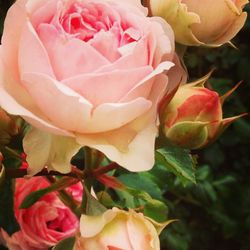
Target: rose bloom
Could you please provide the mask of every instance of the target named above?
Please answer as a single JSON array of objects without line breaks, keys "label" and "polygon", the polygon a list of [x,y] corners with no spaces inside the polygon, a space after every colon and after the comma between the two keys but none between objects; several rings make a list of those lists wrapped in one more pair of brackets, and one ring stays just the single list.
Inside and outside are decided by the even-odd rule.
[{"label": "rose bloom", "polygon": [[[0,53],[1,74],[0,85],[0,105],[11,114],[19,115],[34,126],[55,135],[66,136],[81,146],[88,146],[99,150],[112,160],[132,171],[141,171],[150,169],[154,162],[154,143],[157,132],[157,106],[162,96],[167,95],[179,84],[183,71],[173,61],[177,62],[174,50],[174,37],[170,26],[161,18],[147,18],[147,9],[142,6],[139,0],[128,0],[124,1],[106,0],[17,0],[8,12],[5,22]],[[56,171],[66,172],[71,170],[60,168]]]},{"label": "rose bloom", "polygon": [[160,250],[160,244],[158,235],[170,221],[162,224],[155,222],[148,218],[144,217],[142,213],[137,213],[132,210],[128,211],[123,211],[116,208],[108,210],[99,216],[92,216],[82,215],[80,223],[80,235],[76,239],[74,250],[138,250]]},{"label": "rose bloom", "polygon": [[200,1],[196,0],[150,0],[151,9],[153,14],[161,16],[167,20],[175,31],[176,40],[180,43],[187,45],[203,45],[218,46],[229,41],[238,33],[245,23],[248,13],[241,11],[248,2],[248,0],[204,0]]},{"label": "rose bloom", "polygon": [[[74,235],[79,226],[78,218],[74,215],[72,211],[62,203],[58,197],[57,192],[52,192],[44,196],[29,208],[25,209],[19,209],[19,207],[26,196],[32,192],[49,186],[49,183],[42,177],[34,177],[28,180],[24,179],[17,179],[16,181],[14,201],[14,210],[16,219],[20,226],[20,230],[9,237],[7,233],[2,230],[2,235],[8,248],[12,250],[29,250],[46,249],[57,244],[61,240]],[[77,200],[80,201],[82,193],[82,187],[80,183],[68,187],[67,191]]]}]

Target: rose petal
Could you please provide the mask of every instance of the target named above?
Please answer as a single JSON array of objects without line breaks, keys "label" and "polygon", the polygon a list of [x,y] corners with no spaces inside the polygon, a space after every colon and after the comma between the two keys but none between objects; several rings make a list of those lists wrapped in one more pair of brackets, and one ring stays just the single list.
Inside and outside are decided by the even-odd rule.
[{"label": "rose petal", "polygon": [[[61,135],[73,136],[70,132],[56,127],[49,122],[47,118],[42,115],[40,110],[36,107],[34,107],[34,104],[31,99],[23,89],[20,85],[8,84],[8,81],[13,81],[10,76],[7,80],[4,76],[3,72],[8,72],[5,70],[3,71],[3,67],[1,59],[1,52],[0,54],[0,106],[10,113],[10,114],[22,116],[25,120],[37,127],[45,130],[49,132]],[[20,100],[26,103],[19,104],[16,100]],[[5,88],[4,84],[7,84],[8,92]],[[2,51],[2,47],[0,51]],[[10,94],[8,91],[10,90]],[[13,92],[13,96],[11,95]]]},{"label": "rose petal", "polygon": [[36,33],[31,23],[30,22],[26,22],[24,26],[20,41],[19,53],[18,57],[19,61],[19,66],[21,77],[23,73],[30,72],[38,72],[46,74],[49,76],[54,77],[54,73],[52,68],[50,62],[48,55],[44,47]]},{"label": "rose petal", "polygon": [[23,83],[38,106],[46,115],[52,121],[54,125],[70,131],[81,131],[81,126],[90,119],[90,117],[92,106],[89,102],[75,92],[74,91],[46,75],[34,73],[27,73],[23,75]]},{"label": "rose petal", "polygon": [[[124,95],[130,91],[139,82],[152,72],[152,69],[149,65],[144,67],[131,69],[132,70],[117,70],[110,72],[105,73],[101,73],[85,74],[68,79],[64,80],[63,83],[77,92],[92,103],[96,107],[104,103],[115,103],[122,99]],[[129,81],[127,80],[129,75]]]},{"label": "rose petal", "polygon": [[41,24],[38,29],[38,33],[40,38],[48,52],[51,63],[56,75],[59,80],[71,77],[77,75],[85,73],[91,72],[102,66],[110,64],[108,60],[91,46],[91,45],[80,40],[75,38],[66,38],[60,35],[58,31],[51,25],[47,24]]},{"label": "rose petal", "polygon": [[1,53],[3,54],[4,62],[7,66],[7,67],[11,69],[11,74],[15,81],[18,81],[18,76],[19,76],[17,56],[18,52],[18,46],[23,25],[26,20],[25,3],[26,5],[27,0],[17,0],[16,3],[11,6],[7,13],[4,24],[4,28],[1,43],[2,43],[1,48],[2,46]]}]

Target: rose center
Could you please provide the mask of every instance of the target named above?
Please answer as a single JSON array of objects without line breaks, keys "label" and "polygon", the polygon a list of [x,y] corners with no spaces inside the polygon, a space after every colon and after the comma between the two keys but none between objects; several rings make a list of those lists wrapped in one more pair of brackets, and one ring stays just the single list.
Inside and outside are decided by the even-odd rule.
[{"label": "rose center", "polygon": [[59,21],[66,32],[73,35],[78,38],[86,42],[93,38],[95,34],[101,31],[108,31],[113,25],[114,19],[109,11],[100,4],[96,3],[87,3],[75,2],[68,8],[66,12],[62,14]]}]

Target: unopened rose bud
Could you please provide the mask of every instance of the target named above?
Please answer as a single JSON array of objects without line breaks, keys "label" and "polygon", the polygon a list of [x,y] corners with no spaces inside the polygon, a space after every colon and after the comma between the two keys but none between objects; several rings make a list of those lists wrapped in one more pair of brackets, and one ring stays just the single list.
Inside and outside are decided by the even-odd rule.
[{"label": "unopened rose bud", "polygon": [[242,11],[244,7],[248,2],[248,0],[204,0],[200,1],[196,0],[150,0],[150,7],[153,15],[161,16],[171,25],[175,33],[177,42],[187,45],[207,45],[218,46],[231,40],[239,31],[243,26],[246,20],[247,14]]},{"label": "unopened rose bud", "polygon": [[198,81],[193,83],[180,86],[175,95],[164,111],[164,133],[168,139],[169,139],[174,143],[182,147],[192,149],[197,149],[206,146],[215,140],[225,129],[231,123],[245,114],[225,119],[223,120],[222,105],[226,97],[230,95],[237,86],[222,97],[219,97],[218,93],[204,87],[205,77],[203,81]]},{"label": "unopened rose bud", "polygon": [[80,234],[77,238],[74,250],[106,249],[125,249],[160,250],[160,244],[158,235],[162,230],[166,226],[173,221],[169,221],[165,223],[157,223],[146,217],[144,217],[142,213],[137,213],[132,210],[128,211],[124,211],[117,208],[113,208],[98,216],[92,216],[82,215],[80,222]]},{"label": "unopened rose bud", "polygon": [[4,110],[0,108],[0,145],[3,145],[8,144],[12,136],[18,133],[18,127],[16,123],[16,120],[12,117],[7,114]]}]

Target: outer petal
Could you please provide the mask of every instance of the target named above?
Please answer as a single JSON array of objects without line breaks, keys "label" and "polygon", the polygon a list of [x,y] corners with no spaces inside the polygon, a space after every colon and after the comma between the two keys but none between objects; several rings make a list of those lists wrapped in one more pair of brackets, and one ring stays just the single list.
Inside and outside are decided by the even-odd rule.
[{"label": "outer petal", "polygon": [[27,1],[28,0],[17,0],[16,3],[11,6],[7,14],[4,24],[4,29],[2,39],[1,41],[2,45],[1,53],[3,53],[4,63],[8,66],[6,67],[11,68],[12,74],[13,79],[18,82],[18,74],[19,76],[18,67],[17,55],[18,53],[18,48],[21,34],[23,25],[26,20],[27,16],[26,17],[25,5]]},{"label": "outer petal", "polygon": [[[150,108],[151,102],[143,98],[138,98],[126,103],[116,103],[118,104],[106,103],[101,105],[94,110],[92,106],[88,101],[68,87],[45,75],[39,74],[32,73],[28,74],[24,74],[24,83],[34,100],[42,111],[43,111],[56,126],[72,131],[80,133],[93,133],[105,131],[120,127],[141,115]],[[107,117],[112,117],[117,117],[113,121],[107,120]],[[43,89],[39,87],[43,85]],[[55,102],[55,97],[57,98]]]},{"label": "outer petal", "polygon": [[51,124],[48,120],[34,104],[24,88],[20,85],[15,85],[10,75],[6,75],[7,70],[3,70],[4,65],[2,64],[1,57],[2,48],[1,46],[0,55],[0,106],[4,109],[11,114],[15,115],[19,115],[21,116],[30,123],[37,127],[53,133],[63,135],[72,136],[72,134],[62,129],[58,128]]},{"label": "outer petal", "polygon": [[93,237],[100,233],[103,229],[105,225],[111,221],[116,217],[116,213],[110,210],[107,210],[106,212],[99,216],[92,216],[82,215],[80,219],[80,228],[81,236],[85,238],[88,238]]},{"label": "outer petal", "polygon": [[36,32],[30,22],[26,22],[23,27],[23,31],[21,36],[19,48],[19,56],[18,54],[19,63],[20,77],[22,77],[22,74],[28,72],[38,72],[46,74],[49,76],[54,77],[54,73],[52,68],[50,62],[48,55],[44,47],[36,33]]},{"label": "outer petal", "polygon": [[24,151],[26,152],[27,156],[27,161],[29,165],[28,171],[29,175],[34,175],[40,171],[46,166],[47,166],[49,170],[54,170],[63,173],[67,173],[71,171],[71,166],[70,162],[72,157],[78,152],[81,146],[75,142],[75,140],[69,137],[57,136],[46,133],[33,128],[25,135],[23,142]]},{"label": "outer petal", "polygon": [[[216,1],[210,0],[197,1],[187,0],[183,0],[183,3],[187,5],[189,10],[194,12],[200,16],[201,22],[193,24],[191,26],[193,33],[199,40],[207,44],[215,45],[219,45],[223,43],[227,42],[233,38],[243,26],[245,22],[246,18],[246,13],[242,13],[243,4],[247,1],[240,1],[224,0],[220,0]],[[211,18],[212,15],[215,18]]]},{"label": "outer petal", "polygon": [[155,82],[153,90],[149,99],[151,100],[153,104],[150,110],[144,115],[124,127],[106,133],[86,136],[86,135],[77,134],[76,139],[79,144],[86,145],[97,149],[104,153],[109,158],[130,171],[136,171],[136,172],[149,170],[153,167],[154,161],[154,148],[155,138],[158,132],[156,124],[157,114],[156,116],[157,105],[165,89],[167,82],[165,75],[160,75],[155,77]]},{"label": "outer petal", "polygon": [[[139,82],[146,76],[152,72],[152,69],[149,65],[144,67],[127,70],[118,70],[110,72],[104,73],[94,74],[86,74],[65,80],[62,82],[83,96],[88,100],[96,107],[104,103],[117,103],[127,93]],[[101,96],[96,94],[100,93],[103,92]],[[127,77],[129,74],[129,82]]]}]

